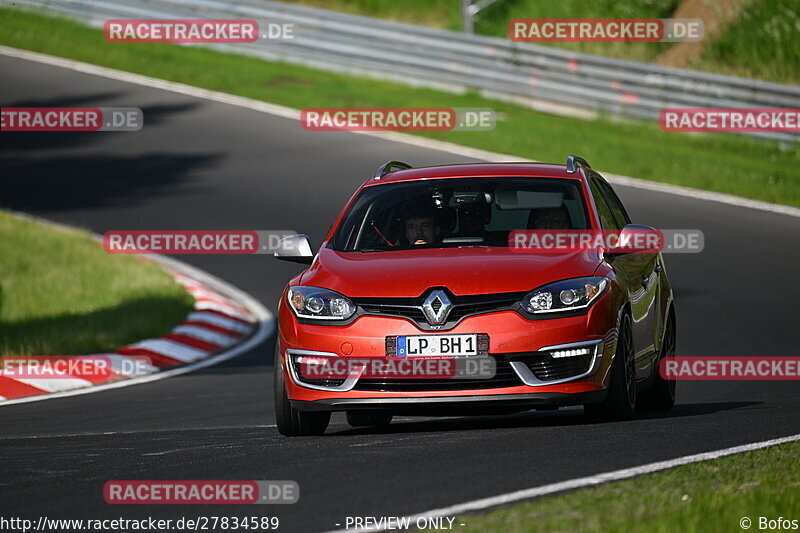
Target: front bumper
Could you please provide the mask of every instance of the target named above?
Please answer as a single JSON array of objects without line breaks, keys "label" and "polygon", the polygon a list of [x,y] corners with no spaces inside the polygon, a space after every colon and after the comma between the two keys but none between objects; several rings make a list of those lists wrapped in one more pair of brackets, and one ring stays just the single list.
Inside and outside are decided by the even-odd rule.
[{"label": "front bumper", "polygon": [[540,408],[545,409],[599,402],[603,400],[607,391],[603,390],[596,390],[577,393],[529,393],[459,396],[409,397],[395,396],[379,398],[348,398],[342,397],[322,399],[312,401],[298,400],[290,400],[292,407],[302,411],[350,411],[354,410],[385,411],[403,415],[443,415],[492,413],[506,411],[510,412]]},{"label": "front bumper", "polygon": [[[293,406],[304,411],[324,410],[331,411],[363,409],[375,409],[409,412],[457,411],[463,409],[475,414],[483,406],[513,410],[554,407],[597,402],[604,397],[616,345],[617,309],[610,295],[606,294],[584,315],[544,320],[530,320],[513,311],[503,311],[467,317],[451,330],[436,332],[421,332],[411,321],[394,317],[364,316],[345,326],[300,324],[285,304],[279,307],[279,344],[280,366],[276,365],[283,372],[288,397]],[[520,375],[521,368],[512,369],[519,379],[504,382],[499,387],[449,387],[437,390],[426,390],[424,386],[386,390],[352,387],[344,387],[338,390],[310,387],[299,382],[286,363],[286,354],[297,351],[314,351],[342,357],[384,357],[387,336],[429,334],[433,333],[452,334],[489,333],[489,355],[510,360],[521,354],[532,354],[546,347],[581,342],[596,342],[602,347],[589,371],[569,379],[548,382],[530,378],[533,374]]]}]

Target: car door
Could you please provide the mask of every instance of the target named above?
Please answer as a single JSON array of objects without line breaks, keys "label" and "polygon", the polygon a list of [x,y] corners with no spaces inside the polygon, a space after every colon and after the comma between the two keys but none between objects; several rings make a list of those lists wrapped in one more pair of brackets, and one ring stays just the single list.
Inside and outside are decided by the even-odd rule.
[{"label": "car door", "polygon": [[[656,272],[659,254],[645,253],[633,253],[617,256],[609,261],[612,268],[627,292],[631,306],[632,330],[633,343],[635,354],[637,379],[643,379],[650,375],[653,355],[655,351],[656,327],[660,310],[660,299],[659,277]],[[631,221],[617,195],[605,181],[596,174],[590,177],[590,186],[604,229],[620,230]]]}]

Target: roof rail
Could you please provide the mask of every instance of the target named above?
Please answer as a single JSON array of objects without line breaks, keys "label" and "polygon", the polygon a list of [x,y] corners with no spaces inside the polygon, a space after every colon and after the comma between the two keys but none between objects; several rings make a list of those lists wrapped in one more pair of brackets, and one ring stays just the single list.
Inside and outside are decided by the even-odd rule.
[{"label": "roof rail", "polygon": [[396,170],[402,170],[414,168],[412,166],[406,163],[399,161],[389,161],[378,168],[374,175],[373,179],[379,180],[387,174]]},{"label": "roof rail", "polygon": [[580,157],[574,155],[570,155],[567,159],[566,166],[566,172],[571,174],[576,172],[578,165],[580,165],[586,168],[591,169],[591,167],[588,162],[584,159]]}]

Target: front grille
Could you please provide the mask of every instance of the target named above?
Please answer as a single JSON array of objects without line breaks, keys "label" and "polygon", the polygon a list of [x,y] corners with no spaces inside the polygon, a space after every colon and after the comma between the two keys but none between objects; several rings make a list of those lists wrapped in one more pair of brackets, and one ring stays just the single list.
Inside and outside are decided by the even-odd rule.
[{"label": "front grille", "polygon": [[529,354],[517,354],[510,356],[511,360],[524,362],[533,373],[538,380],[545,381],[551,381],[567,379],[586,373],[590,368],[594,358],[594,353],[578,356],[559,358],[554,358],[547,352],[542,353],[534,352]]},{"label": "front grille", "polygon": [[492,312],[509,309],[514,304],[520,300],[521,297],[512,299],[499,301],[479,302],[480,303],[459,305],[452,310],[449,318],[453,320],[459,320],[464,317],[472,315]]},{"label": "front grille", "polygon": [[481,379],[477,378],[469,379],[391,379],[387,380],[379,379],[359,379],[353,390],[368,391],[407,392],[441,391],[458,390],[472,390],[511,387],[519,386],[523,384],[519,379],[514,371],[505,359],[496,356],[496,373],[494,377]]},{"label": "front grille", "polygon": [[407,318],[417,323],[427,323],[424,314],[420,308],[396,306],[397,305],[368,304],[358,304],[364,312],[364,314],[390,316]]},{"label": "front grille", "polygon": [[[462,319],[469,316],[513,309],[526,293],[502,293],[495,294],[460,296],[450,296],[453,306],[445,323],[435,328],[436,330],[449,329],[453,327]],[[398,317],[405,318],[415,323],[422,330],[433,330],[426,318],[421,307],[428,292],[416,298],[363,298],[354,300],[361,314]],[[442,303],[435,299],[432,305],[435,311],[439,310]]]}]

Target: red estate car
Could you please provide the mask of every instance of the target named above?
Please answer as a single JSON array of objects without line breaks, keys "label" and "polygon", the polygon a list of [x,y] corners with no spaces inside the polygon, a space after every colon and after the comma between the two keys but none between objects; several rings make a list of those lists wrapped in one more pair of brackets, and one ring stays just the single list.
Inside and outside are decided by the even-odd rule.
[{"label": "red estate car", "polygon": [[[636,409],[670,410],[675,400],[675,381],[664,379],[657,370],[661,358],[674,356],[676,327],[673,294],[660,253],[629,253],[602,248],[562,253],[520,253],[509,246],[509,234],[518,230],[621,230],[621,235],[648,227],[633,225],[613,188],[580,157],[569,156],[566,165],[523,163],[462,164],[417,168],[395,161],[384,164],[351,198],[315,256],[305,234],[285,238],[275,257],[311,265],[288,283],[279,304],[274,393],[278,431],[287,436],[324,434],[333,411],[346,411],[351,426],[388,425],[395,414],[436,415],[504,413],[582,404],[588,417],[598,420],[630,419]],[[491,376],[390,379],[375,375],[308,376],[301,367],[315,358],[391,358],[445,355],[466,359],[484,357],[492,362]]]}]

